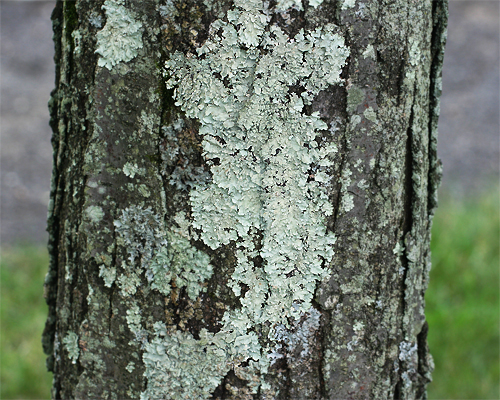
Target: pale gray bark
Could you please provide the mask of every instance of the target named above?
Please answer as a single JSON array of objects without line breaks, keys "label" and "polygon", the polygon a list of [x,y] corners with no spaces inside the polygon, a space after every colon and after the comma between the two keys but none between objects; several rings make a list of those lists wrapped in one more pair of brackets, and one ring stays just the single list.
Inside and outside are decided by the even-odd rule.
[{"label": "pale gray bark", "polygon": [[[424,399],[433,366],[427,347],[424,299],[430,265],[430,231],[440,173],[436,150],[442,56],[446,32],[447,0],[321,1],[233,1],[129,0],[58,2],[53,15],[57,78],[50,104],[53,130],[54,164],[49,223],[51,263],[45,286],[49,312],[43,343],[54,378],[53,398],[280,399]],[[205,88],[233,93],[240,84],[242,94],[231,103],[221,95],[210,100]],[[286,68],[294,66],[300,79],[290,79]],[[335,39],[340,42],[331,54],[324,51]],[[236,63],[225,68],[225,53]]]}]

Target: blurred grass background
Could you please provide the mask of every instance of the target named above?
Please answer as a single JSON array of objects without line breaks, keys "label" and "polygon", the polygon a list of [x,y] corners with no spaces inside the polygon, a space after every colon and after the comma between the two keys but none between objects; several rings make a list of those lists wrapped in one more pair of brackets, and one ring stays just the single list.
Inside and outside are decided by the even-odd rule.
[{"label": "blurred grass background", "polygon": [[0,308],[1,327],[0,346],[1,350],[0,359],[0,376],[1,382],[0,399],[50,399],[51,373],[46,372],[45,359],[41,344],[41,336],[44,326],[48,308],[43,297],[43,281],[48,268],[48,253],[45,247],[24,244],[6,247],[2,248],[0,271],[1,299]]},{"label": "blurred grass background", "polygon": [[[429,323],[429,344],[436,366],[432,382],[429,386],[429,399],[500,399],[499,373],[499,253],[500,231],[499,188],[495,185],[494,189],[482,197],[457,201],[450,195],[442,195],[434,220],[432,245],[433,263],[429,288],[426,295],[427,318]],[[25,245],[3,247],[1,263],[1,379],[0,399],[50,399],[51,374],[45,371],[45,361],[40,342],[47,310],[42,294],[42,283],[49,262],[45,247]]]},{"label": "blurred grass background", "polygon": [[431,245],[432,255],[432,267],[429,286],[426,296],[426,314],[429,325],[429,345],[436,367],[429,389],[429,399],[500,399],[499,317],[500,313],[499,298],[499,259],[500,225],[499,188],[494,184],[494,189],[481,197],[455,201],[450,194],[441,196],[434,220]]}]

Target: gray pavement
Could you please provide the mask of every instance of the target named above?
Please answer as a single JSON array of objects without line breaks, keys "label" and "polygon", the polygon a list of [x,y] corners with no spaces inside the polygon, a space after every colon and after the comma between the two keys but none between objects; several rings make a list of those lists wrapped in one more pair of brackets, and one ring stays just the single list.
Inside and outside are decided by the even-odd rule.
[{"label": "gray pavement", "polygon": [[[0,1],[0,112],[1,128],[0,211],[0,239],[2,244],[25,242],[46,244],[47,236],[45,229],[46,211],[49,193],[52,156],[47,102],[54,83],[52,37],[50,15],[55,1]],[[473,195],[486,189],[499,180],[499,92],[499,56],[500,18],[498,1],[476,0],[450,0],[450,16],[448,42],[445,58],[438,151],[444,165],[443,190],[450,190],[458,196]]]},{"label": "gray pavement", "polygon": [[443,69],[443,92],[441,100],[441,113],[439,125],[438,153],[444,164],[443,190],[452,190],[458,195],[466,194],[473,195],[479,191],[486,190],[499,179],[499,151],[500,145],[499,108],[500,89],[499,84],[500,73],[499,69],[500,19],[499,1],[474,0],[470,1],[450,0],[450,15],[448,31],[448,38]]}]

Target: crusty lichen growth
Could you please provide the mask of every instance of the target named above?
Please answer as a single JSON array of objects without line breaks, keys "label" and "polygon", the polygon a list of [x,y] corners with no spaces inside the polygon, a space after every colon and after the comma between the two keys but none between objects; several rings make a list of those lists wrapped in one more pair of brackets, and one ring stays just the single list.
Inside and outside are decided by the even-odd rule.
[{"label": "crusty lichen growth", "polygon": [[276,326],[274,340],[277,343],[268,356],[272,365],[277,360],[283,358],[286,354],[290,355],[287,362],[292,364],[310,356],[310,342],[314,342],[314,337],[320,325],[321,313],[312,306],[307,314],[305,314],[302,321],[297,320],[293,321],[292,325],[288,327],[282,324]]},{"label": "crusty lichen growth", "polygon": [[63,338],[62,342],[64,345],[64,347],[68,353],[69,358],[71,359],[74,365],[77,361],[79,357],[80,351],[78,344],[78,335],[74,332],[68,332],[66,336]]},{"label": "crusty lichen growth", "polygon": [[[117,244],[127,249],[129,258],[120,265],[122,273],[118,278],[118,284],[123,296],[133,295],[141,283],[140,276],[145,275],[152,288],[166,296],[170,294],[172,281],[178,289],[185,286],[190,299],[195,300],[204,289],[203,282],[211,277],[212,273],[209,256],[191,246],[189,231],[173,228],[167,231],[161,218],[149,208],[144,209],[136,206],[131,206],[124,210],[121,215],[114,223],[117,235]],[[111,287],[117,271],[102,264],[100,268],[100,274],[105,281],[106,286]],[[182,217],[177,219],[182,222]]]},{"label": "crusty lichen growth", "polygon": [[[193,227],[198,230],[201,240],[213,250],[235,242],[237,263],[229,284],[240,299],[242,308],[225,312],[219,333],[200,332],[200,342],[186,332],[168,332],[160,325],[156,325],[156,335],[146,346],[145,361],[148,386],[142,396],[149,398],[161,396],[160,388],[173,394],[172,398],[203,399],[214,389],[231,366],[248,361],[247,374],[261,376],[252,386],[252,393],[268,390],[263,378],[271,362],[268,355],[292,320],[298,321],[301,316],[311,313],[314,322],[318,317],[311,304],[317,282],[328,274],[322,264],[331,258],[335,237],[326,231],[325,218],[333,211],[323,186],[329,179],[324,170],[330,166],[337,148],[334,144],[320,141],[317,135],[328,128],[317,113],[307,114],[305,110],[319,92],[330,85],[341,84],[340,74],[349,52],[335,26],[330,24],[307,33],[302,30],[292,39],[279,28],[270,24],[269,13],[258,0],[236,0],[234,9],[227,13],[227,22],[218,20],[212,24],[210,38],[198,50],[196,55],[173,54],[166,64],[167,86],[175,89],[176,104],[189,117],[200,121],[204,157],[211,163],[212,182],[196,184],[190,193]],[[179,351],[164,351],[177,347],[200,348],[200,360],[185,360]],[[308,324],[295,340],[306,340],[310,329]],[[201,366],[211,377],[201,381],[199,370]],[[265,325],[267,333],[259,339],[259,333]],[[177,383],[168,378],[173,374],[179,376]],[[257,258],[263,259],[262,266],[255,263]],[[317,324],[311,322],[311,329],[317,329]]]},{"label": "crusty lichen growth", "polygon": [[168,333],[163,325],[158,322],[155,326],[154,338],[145,345],[145,354],[143,358],[146,368],[145,376],[148,380],[147,390],[141,395],[141,399],[155,399],[160,394],[168,394],[170,399],[202,399],[209,398],[210,394],[218,385],[221,379],[230,368],[226,363],[226,352],[224,346],[217,346],[213,344],[213,335],[204,330],[200,334],[200,340],[195,340],[191,334],[178,331]]},{"label": "crusty lichen growth", "polygon": [[136,20],[129,10],[124,6],[124,0],[105,0],[103,7],[106,13],[106,24],[102,30],[97,33],[97,47],[96,52],[101,56],[98,61],[99,66],[108,68],[110,70],[116,65],[121,62],[127,62],[138,56],[138,50],[143,47],[142,38],[142,23]]},{"label": "crusty lichen growth", "polygon": [[[298,0],[278,0],[276,6],[276,10],[279,11],[285,11],[293,8],[299,10],[303,11],[302,1]],[[323,3],[323,0],[309,0],[309,6],[316,8],[322,3]]]},{"label": "crusty lichen growth", "polygon": [[[333,212],[321,184],[328,179],[322,168],[330,165],[336,147],[332,144],[320,147],[315,139],[320,131],[328,128],[316,112],[307,116],[303,111],[317,93],[331,84],[340,83],[340,73],[348,53],[342,38],[334,33],[334,26],[330,25],[306,35],[302,32],[291,40],[279,28],[272,26],[265,32],[266,16],[255,1],[240,5],[228,15],[229,23],[218,21],[212,25],[213,32],[222,29],[222,37],[215,35],[198,50],[200,58],[188,58],[177,52],[166,64],[172,77],[167,84],[176,88],[176,101],[188,117],[200,119],[204,153],[208,160],[219,159],[218,164],[211,167],[213,182],[207,186],[200,186],[191,192],[191,202],[194,219],[193,226],[201,230],[201,239],[213,249],[240,239],[239,264],[233,276],[234,291],[241,284],[261,287],[259,296],[251,290],[242,301],[249,302],[249,313],[257,323],[265,321],[276,322],[280,315],[298,315],[309,308],[315,281],[324,275],[321,265],[324,258],[328,259],[335,238],[324,227],[324,216]],[[265,261],[264,277],[259,278],[248,263],[250,258],[257,255],[252,247],[252,235],[259,231],[263,232],[262,248],[259,253]],[[268,315],[262,315],[263,295],[269,293],[268,304],[272,305]],[[303,88],[302,95],[289,94],[289,88],[296,85]],[[287,274],[293,275],[288,281],[281,278]],[[303,289],[294,293],[292,286]],[[272,281],[274,288],[267,286]]]},{"label": "crusty lichen growth", "polygon": [[158,290],[166,296],[170,294],[171,289],[170,282],[174,281],[177,288],[186,287],[187,293],[192,300],[196,300],[200,293],[205,287],[201,284],[210,278],[212,273],[209,256],[193,247],[191,245],[188,237],[180,235],[173,231],[167,232],[167,246],[162,248],[151,262],[151,271],[153,274],[153,281],[151,287]]}]

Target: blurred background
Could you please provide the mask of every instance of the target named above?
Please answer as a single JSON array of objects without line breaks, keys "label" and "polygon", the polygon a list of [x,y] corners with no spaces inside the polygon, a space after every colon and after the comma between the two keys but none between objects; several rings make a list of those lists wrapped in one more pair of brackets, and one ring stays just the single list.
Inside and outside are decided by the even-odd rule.
[{"label": "blurred background", "polygon": [[[434,220],[432,249],[433,263],[430,286],[426,296],[430,346],[436,365],[433,382],[429,387],[429,399],[499,399],[499,229],[500,225],[499,210],[499,75],[500,17],[498,1],[474,0],[450,0],[450,16],[444,66],[438,151],[444,165],[444,177],[440,193],[440,204]],[[54,84],[53,48],[50,17],[55,1],[0,1],[1,174],[0,178],[1,300],[0,306],[1,320],[0,399],[41,399],[50,397],[51,374],[46,373],[40,339],[46,315],[42,286],[48,260],[46,248],[47,234],[45,230],[52,157],[47,101]]]}]

